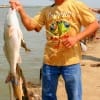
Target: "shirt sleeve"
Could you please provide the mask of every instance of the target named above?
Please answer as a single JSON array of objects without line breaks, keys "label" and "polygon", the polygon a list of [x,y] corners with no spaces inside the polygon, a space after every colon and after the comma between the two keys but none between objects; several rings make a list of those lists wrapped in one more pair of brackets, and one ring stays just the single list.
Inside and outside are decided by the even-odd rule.
[{"label": "shirt sleeve", "polygon": [[37,27],[42,28],[44,26],[45,22],[45,18],[44,9],[42,10],[36,15],[35,15],[32,19],[34,23]]},{"label": "shirt sleeve", "polygon": [[87,6],[83,3],[79,1],[77,1],[77,7],[79,12],[78,15],[79,20],[82,25],[86,27],[87,26],[96,20],[96,17],[94,13],[90,10],[88,6]]}]

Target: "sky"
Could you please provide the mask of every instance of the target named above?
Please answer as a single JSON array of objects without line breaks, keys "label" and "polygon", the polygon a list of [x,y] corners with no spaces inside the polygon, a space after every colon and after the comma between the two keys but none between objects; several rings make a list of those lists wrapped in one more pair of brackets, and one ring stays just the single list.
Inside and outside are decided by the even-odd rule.
[{"label": "sky", "polygon": [[[34,5],[32,6],[37,5],[43,6],[48,5],[49,5],[53,3],[53,0],[18,0],[24,5]],[[81,1],[88,5],[89,6],[95,8],[100,8],[100,0],[79,0]],[[8,4],[9,0],[0,0],[0,5],[3,4]]]}]

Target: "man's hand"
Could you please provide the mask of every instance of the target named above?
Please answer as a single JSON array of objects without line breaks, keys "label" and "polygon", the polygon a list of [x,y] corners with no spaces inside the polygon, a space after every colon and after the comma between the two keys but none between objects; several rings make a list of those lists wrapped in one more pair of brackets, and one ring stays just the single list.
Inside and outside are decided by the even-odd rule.
[{"label": "man's hand", "polygon": [[15,10],[20,11],[21,8],[22,10],[22,6],[20,2],[18,1],[20,0],[10,0],[9,2],[12,9],[17,9]]},{"label": "man's hand", "polygon": [[70,48],[74,46],[78,40],[74,37],[68,36],[64,37],[66,38],[62,38],[62,42],[65,47]]}]

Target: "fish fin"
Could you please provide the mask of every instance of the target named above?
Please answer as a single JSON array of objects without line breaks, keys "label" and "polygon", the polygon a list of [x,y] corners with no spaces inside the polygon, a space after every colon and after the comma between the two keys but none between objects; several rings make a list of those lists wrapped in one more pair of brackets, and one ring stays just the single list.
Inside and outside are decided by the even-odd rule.
[{"label": "fish fin", "polygon": [[27,53],[27,51],[30,52],[31,51],[27,46],[23,38],[21,41],[21,47],[23,47]]}]

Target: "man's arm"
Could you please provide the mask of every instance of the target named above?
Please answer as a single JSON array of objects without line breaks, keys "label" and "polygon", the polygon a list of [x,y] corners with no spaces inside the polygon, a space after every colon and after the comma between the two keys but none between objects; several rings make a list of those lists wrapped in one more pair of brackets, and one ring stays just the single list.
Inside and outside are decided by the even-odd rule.
[{"label": "man's arm", "polygon": [[78,41],[79,41],[92,34],[96,31],[99,27],[98,21],[94,21],[94,22],[89,25],[89,26],[85,28],[85,30],[79,33],[76,37]]},{"label": "man's arm", "polygon": [[38,28],[36,25],[33,21],[31,17],[28,16],[23,8],[23,6],[19,11],[20,16],[23,24],[28,31],[34,30],[38,32],[38,31],[42,28],[38,26]]},{"label": "man's arm", "polygon": [[28,31],[35,30],[35,31],[39,31],[40,29],[39,25],[37,28],[36,23],[35,25],[31,17],[29,16],[28,16],[20,2],[17,0],[10,0],[10,2],[9,2],[11,6],[12,9],[16,9],[19,13],[23,24]]}]

